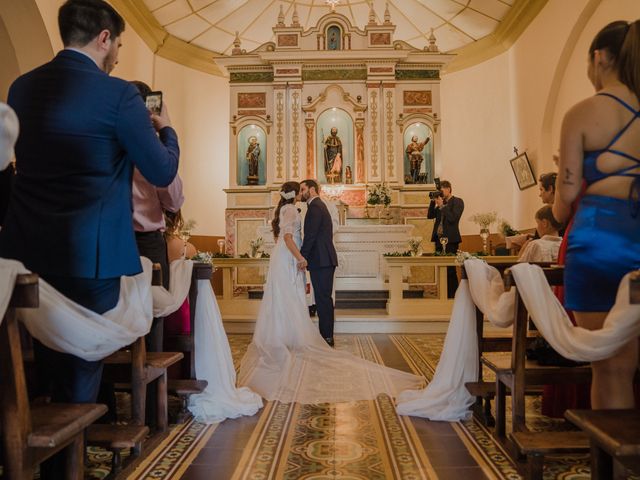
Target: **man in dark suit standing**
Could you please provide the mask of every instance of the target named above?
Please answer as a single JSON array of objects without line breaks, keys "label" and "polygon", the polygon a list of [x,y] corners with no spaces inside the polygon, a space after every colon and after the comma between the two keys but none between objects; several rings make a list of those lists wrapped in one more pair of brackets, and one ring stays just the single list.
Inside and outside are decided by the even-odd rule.
[{"label": "man in dark suit standing", "polygon": [[[442,252],[442,245],[439,239],[445,237],[449,240],[446,245],[446,253],[457,253],[461,241],[461,237],[459,229],[459,222],[464,209],[464,203],[462,199],[452,195],[452,187],[449,181],[444,180],[440,184],[440,191],[436,193],[430,203],[427,218],[435,220],[431,241],[435,243],[435,248],[436,252]],[[458,281],[455,267],[447,267],[447,290],[448,298],[454,298],[458,285]]]},{"label": "man in dark suit standing", "polygon": [[301,195],[303,200],[307,202],[307,211],[304,222],[304,234],[303,243],[300,252],[307,261],[315,296],[320,333],[325,340],[330,346],[334,345],[333,333],[334,327],[334,305],[332,296],[334,273],[338,264],[336,251],[333,242],[333,227],[331,215],[323,201],[318,196],[318,183],[314,180],[304,180],[301,184]]},{"label": "man in dark suit standing", "polygon": [[[104,0],[68,0],[59,10],[59,26],[64,48],[52,61],[18,78],[10,88],[8,100],[20,119],[21,133],[15,148],[17,169],[5,222],[0,233],[0,256],[19,260],[69,298],[95,312],[103,313],[117,305],[120,287],[120,275],[136,275],[141,269],[132,223],[131,186],[134,165],[156,186],[167,186],[176,175],[179,155],[177,136],[171,125],[166,109],[159,115],[150,115],[135,87],[128,82],[108,76],[117,62],[124,19]],[[102,362],[88,362],[74,356],[54,351],[37,342],[34,346],[39,379],[48,383],[42,386],[58,402],[95,402],[101,378]],[[44,478],[54,478],[56,472],[43,467]]]}]

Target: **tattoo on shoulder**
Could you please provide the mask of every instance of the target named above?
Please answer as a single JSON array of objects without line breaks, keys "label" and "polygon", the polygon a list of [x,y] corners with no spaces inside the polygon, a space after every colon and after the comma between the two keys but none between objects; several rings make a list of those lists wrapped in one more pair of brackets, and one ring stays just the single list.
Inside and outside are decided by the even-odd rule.
[{"label": "tattoo on shoulder", "polygon": [[572,185],[576,184],[570,179],[574,176],[574,174],[569,168],[565,168],[565,174],[562,183],[565,185]]}]

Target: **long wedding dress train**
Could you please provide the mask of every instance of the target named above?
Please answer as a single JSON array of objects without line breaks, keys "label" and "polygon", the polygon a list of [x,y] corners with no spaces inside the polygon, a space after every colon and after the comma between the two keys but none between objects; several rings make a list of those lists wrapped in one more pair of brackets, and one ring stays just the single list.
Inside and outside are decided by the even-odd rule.
[{"label": "long wedding dress train", "polygon": [[283,238],[286,233],[292,234],[297,246],[301,245],[301,217],[294,205],[284,205],[280,213],[280,236],[272,252],[263,299],[261,303],[253,339],[242,361],[238,378],[240,386],[247,386],[267,400],[277,400],[285,403],[294,402],[305,404],[330,403],[373,399],[383,392],[394,397],[401,391],[421,388],[424,384],[423,378],[364,360],[349,353],[336,350],[328,346],[309,317],[305,293],[305,274],[297,269],[296,260],[285,245]]}]

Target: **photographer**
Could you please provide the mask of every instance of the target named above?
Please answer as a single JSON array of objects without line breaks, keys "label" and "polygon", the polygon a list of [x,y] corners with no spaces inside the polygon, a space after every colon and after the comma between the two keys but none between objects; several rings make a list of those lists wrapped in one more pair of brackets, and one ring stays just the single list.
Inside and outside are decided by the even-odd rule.
[{"label": "photographer", "polygon": [[[441,238],[447,238],[446,249],[446,253],[456,253],[458,249],[461,239],[459,228],[459,221],[464,209],[464,203],[462,199],[452,195],[452,190],[451,183],[447,180],[440,182],[436,180],[436,186],[439,190],[429,195],[431,199],[427,216],[428,219],[435,219],[434,227],[431,240],[435,243],[435,248],[436,252],[442,252]],[[448,298],[453,298],[458,285],[458,281],[456,271],[454,267],[447,267],[447,288]]]}]

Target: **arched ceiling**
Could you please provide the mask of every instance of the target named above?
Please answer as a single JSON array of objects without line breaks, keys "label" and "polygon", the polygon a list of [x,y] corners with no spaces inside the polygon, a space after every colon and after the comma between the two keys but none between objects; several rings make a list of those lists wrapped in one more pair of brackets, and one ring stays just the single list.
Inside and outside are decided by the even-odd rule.
[{"label": "arched ceiling", "polygon": [[[325,0],[108,0],[124,16],[155,54],[195,69],[218,75],[224,75],[213,59],[230,53],[236,30],[241,38],[241,48],[249,52],[264,43],[275,40],[272,27],[276,25],[281,6],[285,16],[285,24],[291,25],[295,8],[301,26],[306,29],[315,26],[317,20],[332,10]],[[387,4],[391,22],[396,25],[394,40],[403,40],[420,49],[427,45],[432,27],[441,52],[458,54],[456,59],[447,65],[447,72],[463,69],[486,60],[507,50],[542,9],[549,0],[338,0],[336,11],[346,16],[356,27],[362,28],[369,22],[369,8],[373,6],[377,23],[383,23]]]},{"label": "arched ceiling", "polygon": [[[267,42],[275,40],[272,28],[276,24],[280,8],[284,11],[286,24],[291,24],[294,8],[297,12],[301,26],[305,29],[314,27],[319,18],[330,12],[331,8],[325,0],[143,0],[146,6],[157,21],[168,33],[190,44],[221,54],[230,55],[236,31],[239,35],[244,49],[250,51]],[[369,21],[370,6],[375,10],[377,23],[382,23],[387,4],[392,23],[397,26],[394,36],[395,40],[403,40],[420,49],[427,45],[431,29],[433,29],[441,52],[449,52],[475,42],[493,33],[517,0],[338,0],[335,11],[344,15],[357,27],[363,28]]]}]

